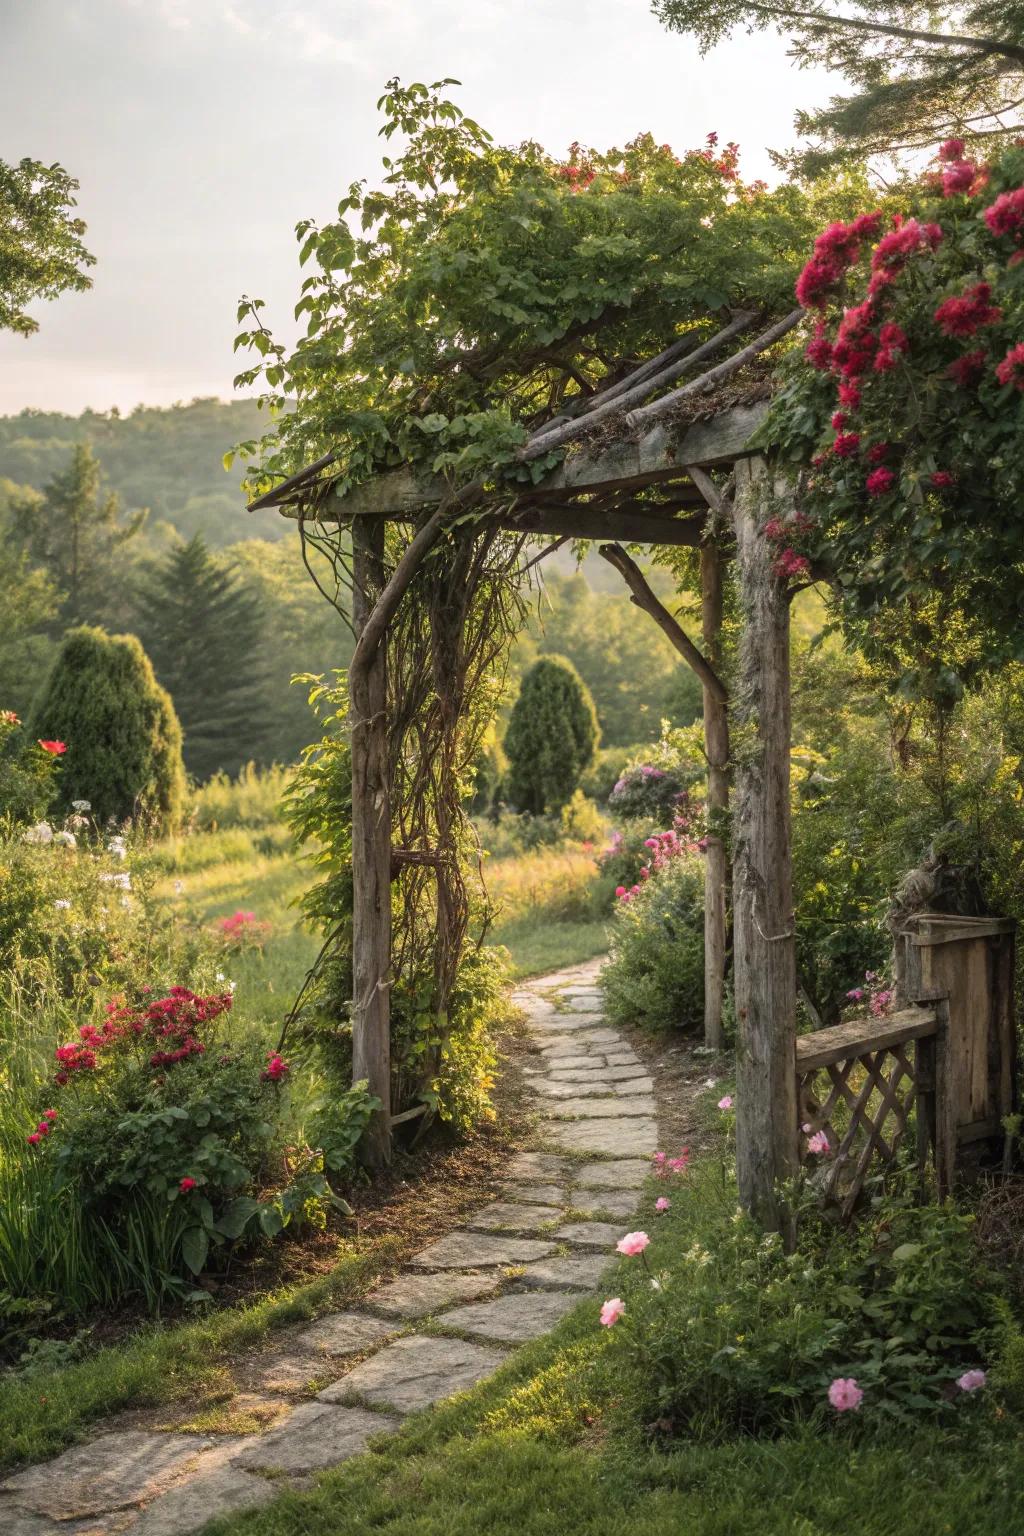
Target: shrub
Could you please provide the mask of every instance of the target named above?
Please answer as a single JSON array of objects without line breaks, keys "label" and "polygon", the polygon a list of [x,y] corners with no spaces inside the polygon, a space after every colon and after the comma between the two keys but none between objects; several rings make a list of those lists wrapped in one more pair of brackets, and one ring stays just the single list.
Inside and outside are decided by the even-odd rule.
[{"label": "shrub", "polygon": [[83,626],[68,632],[34,712],[31,734],[66,744],[60,779],[59,805],[68,813],[75,799],[89,801],[97,820],[123,822],[141,813],[160,830],[171,830],[181,819],[185,786],[181,731],[169,694],[156,683],[151,665],[139,641],[133,635],[112,636],[99,629]]},{"label": "shrub", "polygon": [[509,762],[508,796],[517,808],[537,814],[562,808],[578,785],[581,773],[590,764],[599,736],[593,700],[572,664],[559,657],[545,657],[533,665],[523,678],[520,693],[511,714],[504,745]]},{"label": "shrub", "polygon": [[44,746],[39,740],[32,740],[16,714],[9,710],[0,710],[0,816],[15,823],[34,822],[44,816],[56,792],[56,780],[62,753],[57,750],[59,743],[49,742]]},{"label": "shrub", "polygon": [[600,806],[606,805],[618,780],[623,776],[631,763],[642,760],[649,748],[642,743],[635,746],[619,747],[612,746],[601,748],[595,753],[591,763],[583,772],[578,785],[585,794]]},{"label": "shrub", "polygon": [[[827,1393],[835,1379],[854,1380],[864,1395],[857,1413],[844,1414],[845,1425],[950,1420],[968,1408],[956,1379],[984,1359],[985,1331],[994,1321],[995,1299],[971,1239],[971,1219],[951,1204],[919,1206],[893,1193],[881,1199],[859,1226],[839,1228],[809,1212],[802,1221],[796,1250],[786,1254],[778,1234],[766,1234],[736,1210],[734,1186],[711,1167],[673,1181],[671,1212],[659,1224],[652,1247],[618,1279],[626,1313],[616,1327],[612,1366],[624,1350],[632,1356],[635,1412],[643,1423],[657,1422],[667,1434],[716,1439],[738,1434],[777,1435],[800,1419],[838,1419]],[[672,1274],[662,1274],[659,1254],[661,1234],[672,1257]],[[660,1281],[652,1290],[648,1270]]]},{"label": "shrub", "polygon": [[615,816],[627,820],[639,820],[667,827],[671,826],[675,817],[686,811],[688,804],[685,781],[678,772],[646,762],[628,768],[616,782],[609,798],[609,808]]},{"label": "shrub", "polygon": [[293,772],[291,768],[276,766],[260,769],[250,762],[233,779],[223,772],[215,774],[195,791],[192,808],[192,822],[198,830],[209,831],[227,828],[276,828],[281,818],[281,803],[289,787]]},{"label": "shrub", "polygon": [[645,882],[628,902],[618,901],[612,926],[610,959],[600,974],[607,1015],[612,1022],[635,1023],[653,1029],[677,1029],[695,1033],[703,1024],[703,868],[698,856],[683,852]]}]

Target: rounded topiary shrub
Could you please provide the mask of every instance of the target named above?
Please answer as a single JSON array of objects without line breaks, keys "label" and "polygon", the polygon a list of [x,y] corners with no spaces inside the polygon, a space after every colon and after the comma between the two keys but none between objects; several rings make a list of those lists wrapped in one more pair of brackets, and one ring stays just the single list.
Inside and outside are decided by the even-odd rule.
[{"label": "rounded topiary shrub", "polygon": [[100,629],[84,626],[68,631],[33,715],[32,734],[62,747],[59,804],[69,811],[74,801],[87,801],[96,822],[121,821],[141,815],[163,832],[180,822],[185,790],[181,729],[169,694],[156,681],[151,664],[138,638],[130,635],[110,635]]},{"label": "rounded topiary shrub", "polygon": [[504,745],[509,764],[507,790],[509,799],[518,810],[537,815],[560,809],[570,800],[584,770],[591,763],[598,740],[597,718],[591,694],[571,663],[561,657],[543,657],[525,675],[509,723]]},{"label": "rounded topiary shrub", "polygon": [[695,1033],[703,1027],[704,987],[704,875],[702,862],[696,854],[680,853],[658,870],[633,894],[627,891],[616,903],[612,928],[611,957],[601,973],[606,1015],[614,1023],[631,1023],[657,1030],[677,1029]]}]

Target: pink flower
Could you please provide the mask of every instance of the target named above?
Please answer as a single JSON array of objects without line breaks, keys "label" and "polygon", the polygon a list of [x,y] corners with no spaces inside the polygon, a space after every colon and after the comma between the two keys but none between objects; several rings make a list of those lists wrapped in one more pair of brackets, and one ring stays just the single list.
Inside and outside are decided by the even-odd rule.
[{"label": "pink flower", "polygon": [[43,1111],[43,1118],[50,1121],[55,1121],[58,1117],[58,1110],[51,1108]]},{"label": "pink flower", "polygon": [[687,1172],[690,1159],[689,1148],[683,1147],[678,1156],[669,1160],[668,1166],[674,1173],[683,1173]]},{"label": "pink flower", "polygon": [[725,1095],[718,1103],[717,1107],[724,1112],[732,1109],[734,1105],[734,1101],[731,1095]]},{"label": "pink flower", "polygon": [[937,157],[941,162],[950,163],[962,160],[964,153],[965,145],[964,140],[957,138],[950,138],[940,146]]},{"label": "pink flower", "polygon": [[838,457],[851,457],[857,453],[860,445],[860,435],[856,433],[841,434],[836,437],[832,446],[834,451]]},{"label": "pink flower", "polygon": [[956,1384],[960,1390],[970,1393],[983,1388],[986,1384],[987,1377],[985,1371],[978,1369],[971,1369],[957,1378]]},{"label": "pink flower", "polygon": [[816,1155],[822,1155],[827,1154],[830,1150],[830,1144],[825,1133],[821,1131],[809,1136],[808,1145],[808,1151]]},{"label": "pink flower", "polygon": [[650,1237],[644,1232],[639,1231],[626,1234],[616,1245],[617,1251],[627,1256],[640,1256],[650,1243]]},{"label": "pink flower", "polygon": [[620,885],[615,888],[615,896],[621,899],[627,894],[626,889],[623,885]]},{"label": "pink flower", "polygon": [[35,1132],[28,1135],[26,1139],[29,1145],[37,1145],[42,1139],[39,1133]]},{"label": "pink flower", "polygon": [[863,1391],[859,1388],[855,1379],[851,1378],[835,1378],[828,1389],[828,1398],[831,1405],[837,1412],[844,1412],[858,1409],[864,1396]]},{"label": "pink flower", "polygon": [[289,1064],[276,1052],[268,1052],[268,1064],[266,1068],[261,1074],[261,1079],[273,1082],[280,1082],[290,1070]]},{"label": "pink flower", "polygon": [[196,1180],[189,1176],[184,1176],[179,1183],[179,1188],[182,1193],[188,1193],[196,1187]]},{"label": "pink flower", "polygon": [[952,487],[955,483],[955,476],[949,472],[943,471],[936,471],[930,478],[931,486],[935,489],[944,489]]},{"label": "pink flower", "polygon": [[947,166],[942,174],[942,184],[943,196],[947,198],[970,192],[977,174],[977,168],[973,161],[963,160]]},{"label": "pink flower", "polygon": [[660,1166],[665,1164],[667,1159],[667,1154],[663,1151],[659,1151],[652,1155],[652,1161],[655,1165]]},{"label": "pink flower", "polygon": [[844,381],[838,385],[838,396],[841,403],[852,409],[858,408],[861,403],[861,391],[856,382]]},{"label": "pink flower", "polygon": [[999,195],[995,201],[984,213],[984,219],[990,231],[997,236],[1015,234],[1024,222],[1024,187]]},{"label": "pink flower", "polygon": [[671,1202],[668,1197],[662,1196],[657,1199],[655,1203],[655,1210],[660,1213],[666,1211],[670,1208]]},{"label": "pink flower", "polygon": [[51,1128],[50,1122],[43,1118],[37,1125],[36,1130],[40,1136],[46,1136],[50,1134]]},{"label": "pink flower", "polygon": [[805,357],[811,365],[820,371],[826,370],[831,362],[832,349],[827,337],[823,323],[819,322],[812,339],[805,349]]},{"label": "pink flower", "polygon": [[866,482],[866,488],[869,495],[876,496],[887,494],[892,488],[895,483],[896,477],[892,471],[884,467],[880,467],[873,470],[868,476]]},{"label": "pink flower", "polygon": [[626,1310],[624,1302],[619,1298],[610,1298],[603,1303],[600,1314],[600,1322],[603,1327],[613,1327],[622,1317]]}]

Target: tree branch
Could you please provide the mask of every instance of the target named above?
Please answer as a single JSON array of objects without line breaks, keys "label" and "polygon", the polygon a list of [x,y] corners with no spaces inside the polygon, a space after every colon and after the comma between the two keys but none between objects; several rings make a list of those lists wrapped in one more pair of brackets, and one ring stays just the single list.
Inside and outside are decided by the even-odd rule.
[{"label": "tree branch", "polygon": [[703,654],[690,639],[675,618],[660,601],[647,582],[639,568],[619,543],[600,545],[599,552],[620,574],[630,590],[632,602],[652,617],[710,693],[724,705],[728,700],[728,690]]},{"label": "tree branch", "polygon": [[833,26],[863,32],[952,47],[965,47],[987,54],[996,53],[1024,64],[1024,47],[992,38],[977,38],[969,36],[955,36],[852,17],[825,15],[792,7],[757,4],[757,0],[746,0],[751,11],[773,19],[803,20],[827,27]]}]

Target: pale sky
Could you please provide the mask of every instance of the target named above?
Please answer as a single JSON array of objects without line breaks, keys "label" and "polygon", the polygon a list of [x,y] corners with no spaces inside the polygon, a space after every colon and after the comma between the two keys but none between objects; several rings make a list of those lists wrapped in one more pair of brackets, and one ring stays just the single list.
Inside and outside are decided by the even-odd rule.
[{"label": "pale sky", "polygon": [[59,161],[80,181],[79,210],[89,225],[87,243],[98,259],[92,291],[36,307],[42,329],[30,339],[0,334],[0,414],[32,407],[70,411],[166,404],[200,395],[230,396],[238,361],[232,354],[237,299],[243,291],[267,299],[270,322],[285,335],[300,281],[293,227],[301,217],[328,218],[352,179],[378,177],[381,147],[375,103],[388,76],[429,81],[454,75],[459,104],[504,143],[533,137],[558,153],[575,139],[605,148],[646,130],[681,149],[697,146],[711,130],[741,143],[743,173],[774,180],[766,150],[791,145],[794,109],[825,100],[837,86],[824,74],[794,69],[775,35],[735,36],[702,61],[692,40],[665,31],[644,0],[92,0],[0,0],[0,159]]}]

